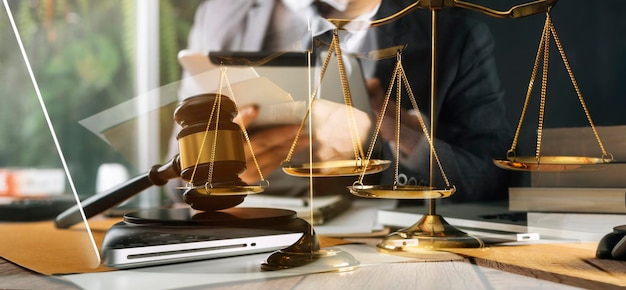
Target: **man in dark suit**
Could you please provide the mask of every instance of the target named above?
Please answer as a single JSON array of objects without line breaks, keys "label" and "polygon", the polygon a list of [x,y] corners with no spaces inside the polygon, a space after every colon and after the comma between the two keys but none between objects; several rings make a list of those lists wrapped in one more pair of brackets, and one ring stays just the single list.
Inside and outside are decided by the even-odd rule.
[{"label": "man in dark suit", "polygon": [[[469,18],[461,11],[454,9],[442,9],[438,18],[437,66],[434,110],[436,151],[447,176],[459,191],[449,200],[460,201],[493,200],[506,198],[508,180],[507,173],[493,165],[492,159],[504,155],[511,143],[512,132],[507,124],[503,99],[504,94],[499,79],[493,54],[494,43],[488,29],[485,25]],[[374,33],[378,47],[407,44],[402,56],[405,71],[423,115],[427,121],[430,117],[430,54],[431,47],[430,10],[417,10],[387,25],[376,28]],[[400,173],[423,183],[429,181],[428,160],[428,147],[419,128],[412,122],[405,122],[400,139]],[[388,59],[377,62],[372,77],[381,81],[386,89],[395,60]],[[385,17],[410,1],[383,1],[376,17]],[[411,102],[405,96],[402,102],[403,109],[412,110]],[[438,175],[437,169],[432,172]]]},{"label": "man in dark suit", "polygon": [[[447,200],[455,202],[502,199],[506,197],[507,176],[505,172],[493,165],[492,158],[504,155],[510,144],[512,132],[506,122],[503,95],[492,53],[494,44],[487,26],[466,17],[455,9],[444,9],[439,12],[436,88],[434,101],[435,147],[445,173],[458,192]],[[311,5],[313,1],[295,0],[209,0],[199,6],[189,40],[189,49],[199,51],[279,51],[308,49],[310,34],[321,35],[333,26],[324,18],[338,18],[370,21],[392,15],[411,3],[407,0],[330,0],[323,12]],[[402,54],[404,68],[420,109],[416,112],[405,94],[402,100],[402,124],[399,144],[394,144],[394,103],[389,106],[380,134],[384,141],[382,158],[395,161],[395,146],[399,146],[399,173],[403,182],[426,185],[430,182],[429,145],[415,116],[420,113],[426,121],[430,120],[431,16],[429,11],[418,9],[388,24],[364,30],[355,29],[343,35],[344,52],[364,52],[406,44]],[[285,125],[262,131],[251,136],[251,142],[263,171],[268,174],[280,166],[297,131],[297,126]],[[382,98],[390,80],[396,59],[390,58],[376,61],[363,60],[370,98],[375,112],[379,112]],[[251,162],[242,177],[245,182],[254,183],[258,177]],[[392,184],[394,175],[393,167],[380,175],[380,184]],[[250,122],[257,114],[253,108],[244,108],[239,115],[246,122]],[[271,185],[293,190],[298,181],[281,178],[281,182]],[[433,186],[441,187],[444,180],[435,165]],[[194,92],[186,91],[184,79],[180,98],[190,96]],[[339,185],[344,191],[350,183]],[[281,173],[274,172],[268,179]]]}]

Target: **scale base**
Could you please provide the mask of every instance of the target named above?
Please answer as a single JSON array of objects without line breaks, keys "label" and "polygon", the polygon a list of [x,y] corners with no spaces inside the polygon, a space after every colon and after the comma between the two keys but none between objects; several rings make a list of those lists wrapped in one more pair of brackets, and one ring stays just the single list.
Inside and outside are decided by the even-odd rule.
[{"label": "scale base", "polygon": [[321,272],[341,272],[354,270],[361,263],[350,254],[337,248],[330,248],[320,249],[319,241],[311,225],[301,219],[297,219],[296,227],[302,229],[305,234],[294,244],[284,249],[279,250],[271,254],[261,266],[262,270],[269,271],[282,270],[303,267],[308,271]]},{"label": "scale base", "polygon": [[350,254],[340,249],[334,248],[326,248],[310,252],[292,252],[287,249],[277,251],[270,255],[265,263],[261,264],[261,269],[267,271],[283,270],[300,267],[308,271],[319,272],[343,272],[355,270],[361,263]]},{"label": "scale base", "polygon": [[423,255],[425,251],[449,248],[480,248],[484,247],[484,243],[478,238],[459,230],[446,222],[442,216],[438,215],[424,215],[418,222],[411,226],[395,232],[385,237],[383,241],[376,246],[378,251],[384,253],[410,257]]}]

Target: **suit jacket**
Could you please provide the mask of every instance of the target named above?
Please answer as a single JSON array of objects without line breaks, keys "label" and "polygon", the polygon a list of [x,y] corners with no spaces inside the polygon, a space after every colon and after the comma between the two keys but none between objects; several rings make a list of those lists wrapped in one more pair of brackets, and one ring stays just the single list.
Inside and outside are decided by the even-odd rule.
[{"label": "suit jacket", "polygon": [[[507,172],[498,168],[493,164],[492,159],[504,155],[511,145],[512,131],[507,123],[505,106],[503,100],[504,92],[500,84],[493,52],[494,42],[487,26],[467,16],[465,11],[454,9],[440,10],[438,21],[436,91],[434,103],[435,125],[435,148],[447,176],[457,189],[457,193],[451,197],[450,201],[468,201],[506,199],[509,179]],[[378,47],[387,47],[400,44],[407,44],[402,58],[407,77],[423,114],[430,118],[430,60],[431,56],[430,27],[431,16],[429,10],[417,10],[396,21],[378,28],[379,32],[375,34]],[[428,146],[416,146],[415,158],[401,163],[400,171],[421,181],[429,182]],[[403,0],[393,1],[384,0],[376,18],[389,15],[412,2]],[[389,80],[395,59],[378,62],[374,75],[383,80]],[[405,95],[402,103],[405,108],[412,107]],[[439,171],[435,169],[438,184],[442,183]]]},{"label": "suit jacket", "polygon": [[[449,181],[457,188],[457,193],[447,200],[454,201],[468,201],[502,199],[506,197],[508,181],[507,173],[493,165],[492,158],[505,155],[510,145],[512,133],[506,121],[503,94],[492,53],[494,45],[490,32],[485,25],[469,18],[461,11],[454,9],[445,9],[440,11],[438,19],[438,38],[436,92],[434,101],[435,127],[435,148]],[[189,49],[201,51],[257,51],[263,48],[267,30],[270,25],[275,0],[209,0],[199,6],[189,38]],[[431,44],[430,11],[418,9],[389,24],[371,29],[362,47],[363,51],[400,45],[407,45],[402,58],[406,73],[421,112],[426,118],[430,118],[430,76]],[[418,183],[426,184],[430,181],[429,158],[429,145],[422,137],[411,160],[400,160],[400,173]],[[367,74],[379,78],[386,89],[395,63],[395,58],[364,64],[369,68]],[[383,0],[375,18],[386,17],[400,10],[411,2],[407,0]],[[390,184],[393,180],[393,166],[381,175],[380,184]],[[433,172],[435,186],[439,187],[445,184],[436,166]],[[306,30],[306,23],[294,23],[288,28],[293,31]],[[382,158],[395,159],[388,146],[384,146]],[[405,93],[402,102],[403,108],[412,109],[411,103]],[[347,179],[344,185],[350,185],[355,178]]]}]

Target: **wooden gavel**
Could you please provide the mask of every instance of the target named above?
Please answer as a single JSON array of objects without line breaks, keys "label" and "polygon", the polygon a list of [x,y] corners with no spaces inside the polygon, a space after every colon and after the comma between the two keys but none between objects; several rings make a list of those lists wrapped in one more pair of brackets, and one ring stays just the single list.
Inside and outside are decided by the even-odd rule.
[{"label": "wooden gavel", "polygon": [[183,195],[183,199],[195,209],[206,211],[233,207],[243,202],[245,195],[215,196],[208,194],[206,190],[196,190],[197,187],[229,187],[248,186],[238,176],[246,170],[246,164],[243,143],[243,135],[240,126],[232,122],[238,112],[235,103],[229,98],[212,94],[205,94],[186,99],[176,109],[174,115],[175,121],[183,127],[177,135],[181,168],[180,177],[194,186],[186,190]]},{"label": "wooden gavel", "polygon": [[[233,207],[243,202],[246,194],[220,195],[212,195],[206,190],[198,190],[199,188],[247,186],[238,176],[246,169],[242,130],[233,120],[237,114],[237,108],[234,102],[226,96],[214,94],[202,94],[187,99],[181,102],[174,112],[174,120],[183,127],[177,135],[180,152],[164,165],[155,165],[148,172],[138,176],[106,192],[92,196],[81,202],[86,218],[90,218],[115,206],[142,191],[154,185],[159,186],[165,185],[170,179],[181,178],[190,185],[183,193],[183,200],[195,209],[205,211],[214,211]],[[56,217],[55,224],[57,228],[68,228],[82,221],[79,205],[75,205]]]}]

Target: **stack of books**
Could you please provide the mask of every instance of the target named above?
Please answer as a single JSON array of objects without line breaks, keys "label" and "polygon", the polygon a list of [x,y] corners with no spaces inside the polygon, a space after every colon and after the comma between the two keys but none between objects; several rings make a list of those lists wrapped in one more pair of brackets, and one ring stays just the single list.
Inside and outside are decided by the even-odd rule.
[{"label": "stack of books", "polygon": [[[626,162],[626,126],[596,126],[597,132],[603,143],[605,150],[613,156],[615,162],[589,167],[585,170],[581,170],[550,172],[532,172],[530,188],[509,188],[509,210],[527,212],[527,222],[529,227],[545,227],[596,234],[600,238],[605,234],[612,231],[614,226],[626,224]],[[602,152],[592,129],[588,126],[571,128],[552,128],[544,130],[544,136],[542,144],[542,155],[602,157]]]},{"label": "stack of books", "polygon": [[621,214],[626,214],[626,188],[596,188],[556,187],[529,187],[527,188],[509,188],[509,210],[515,211],[538,212],[584,213]]},{"label": "stack of books", "polygon": [[509,188],[509,211],[527,212],[527,227],[551,228],[565,231],[586,233],[585,239],[596,241],[609,232],[616,226],[626,224],[626,188],[563,188],[532,187],[528,188]]}]

